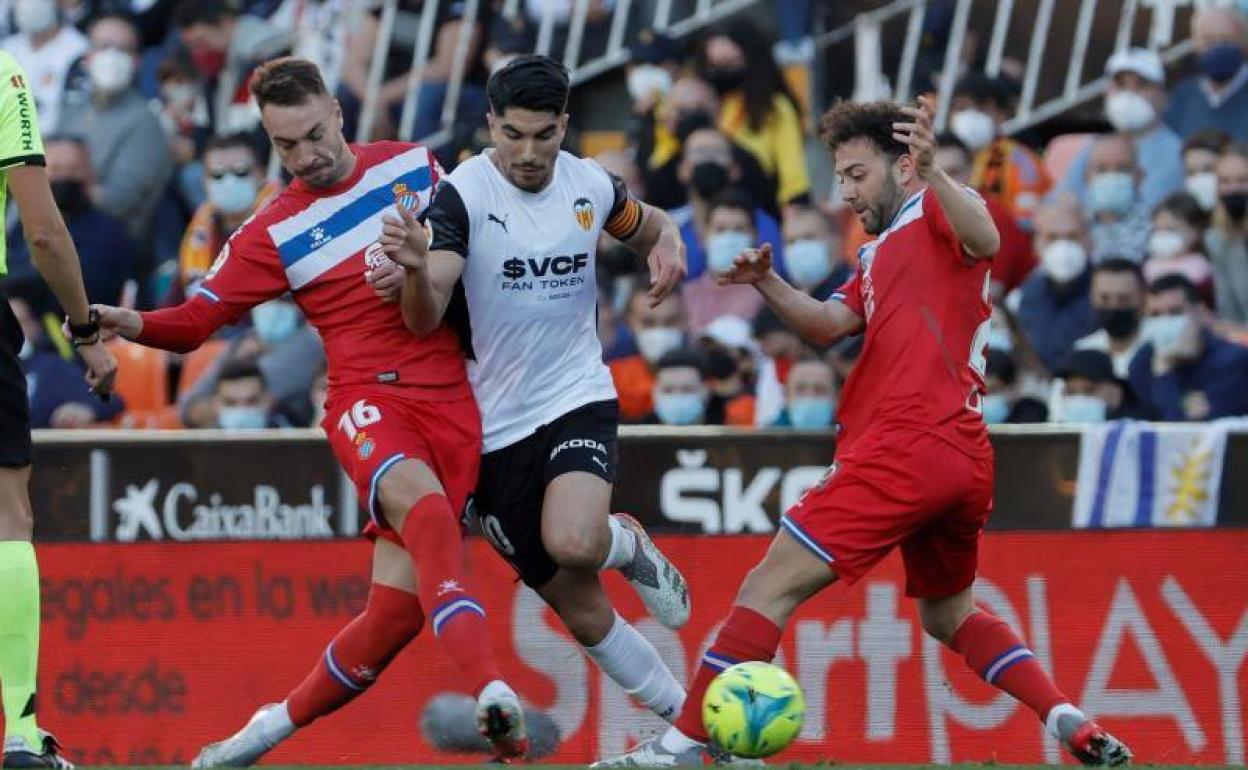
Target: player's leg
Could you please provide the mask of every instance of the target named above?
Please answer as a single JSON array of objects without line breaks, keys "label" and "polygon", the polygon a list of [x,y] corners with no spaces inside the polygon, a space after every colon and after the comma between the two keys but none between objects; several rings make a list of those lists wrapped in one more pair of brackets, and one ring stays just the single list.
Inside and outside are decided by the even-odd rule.
[{"label": "player's leg", "polygon": [[382,512],[391,528],[399,533],[415,569],[418,594],[439,645],[456,666],[461,681],[478,701],[479,727],[503,755],[520,756],[528,749],[519,697],[503,680],[492,648],[484,607],[469,590],[464,568],[463,537],[459,515],[455,512],[437,476],[423,460],[402,458],[378,468],[372,487],[377,490],[374,509]]},{"label": "player's leg", "polygon": [[[547,483],[543,508],[543,542],[559,566],[581,571],[617,569],[636,591],[652,616],[670,629],[680,628],[688,620],[690,609],[688,590],[682,574],[650,539],[639,522],[627,515],[610,513],[610,501],[617,457],[618,405],[614,401],[590,403],[559,418],[547,429],[543,475]],[[551,487],[558,481],[568,489],[552,506]]]},{"label": "player's leg", "polygon": [[342,707],[366,691],[401,650],[419,634],[424,622],[411,561],[404,549],[384,536],[375,540],[371,586],[365,609],[335,636],[308,675],[281,703],[267,705],[258,710],[241,730],[229,738],[205,747],[193,761],[192,767],[248,767],[300,728]]}]

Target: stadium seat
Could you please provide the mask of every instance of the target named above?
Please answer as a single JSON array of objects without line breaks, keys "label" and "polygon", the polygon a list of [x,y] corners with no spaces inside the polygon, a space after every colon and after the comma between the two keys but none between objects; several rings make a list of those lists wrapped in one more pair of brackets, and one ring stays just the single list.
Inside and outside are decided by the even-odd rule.
[{"label": "stadium seat", "polygon": [[183,356],[178,383],[178,398],[190,391],[203,375],[224,353],[229,345],[228,341],[216,339],[205,341],[199,348]]},{"label": "stadium seat", "polygon": [[1065,134],[1054,137],[1047,145],[1043,153],[1044,166],[1051,179],[1056,182],[1064,178],[1066,171],[1077,155],[1092,141],[1093,135],[1086,133]]},{"label": "stadium seat", "polygon": [[628,145],[628,137],[625,131],[603,131],[585,131],[581,137],[581,152],[586,157],[593,157],[605,151],[625,149]]},{"label": "stadium seat", "polygon": [[116,391],[124,400],[128,411],[141,412],[161,409],[169,404],[168,354],[164,351],[143,346],[118,338],[108,344],[118,362],[118,372],[116,380]]}]

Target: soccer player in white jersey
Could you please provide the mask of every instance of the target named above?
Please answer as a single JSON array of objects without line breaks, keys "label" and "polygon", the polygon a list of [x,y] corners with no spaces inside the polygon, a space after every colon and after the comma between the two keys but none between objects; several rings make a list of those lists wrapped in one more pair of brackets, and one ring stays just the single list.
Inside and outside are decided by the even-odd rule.
[{"label": "soccer player in white jersey", "polygon": [[482,413],[485,448],[473,507],[483,532],[494,547],[546,601],[593,660],[639,702],[670,722],[685,694],[650,643],[615,612],[600,582],[599,571],[616,568],[628,579],[656,620],[673,629],[685,624],[690,612],[685,579],[630,517],[609,514],[616,459],[618,405],[611,375],[603,362],[596,321],[595,246],[603,230],[648,258],[652,303],[660,302],[684,277],[684,251],[677,228],[667,215],[630,197],[623,183],[594,162],[559,150],[567,127],[568,72],[544,56],[518,57],[491,77],[487,87],[492,148],[463,163],[443,181],[425,215],[432,241],[409,213],[385,223],[381,247],[406,270],[402,295],[404,320],[413,332],[424,335],[440,325],[456,284],[462,280],[469,328],[460,332],[472,344],[467,370]]}]

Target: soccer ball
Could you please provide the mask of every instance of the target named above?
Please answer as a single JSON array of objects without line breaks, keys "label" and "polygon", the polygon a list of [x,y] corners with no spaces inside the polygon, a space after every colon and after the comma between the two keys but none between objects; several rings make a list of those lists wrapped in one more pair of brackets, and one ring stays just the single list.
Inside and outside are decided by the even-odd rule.
[{"label": "soccer ball", "polygon": [[703,700],[703,722],[711,740],[720,747],[734,755],[751,758],[766,757],[782,751],[796,738],[803,724],[805,711],[804,695],[799,685],[784,668],[761,661],[751,661],[731,666],[719,674],[709,686]]}]

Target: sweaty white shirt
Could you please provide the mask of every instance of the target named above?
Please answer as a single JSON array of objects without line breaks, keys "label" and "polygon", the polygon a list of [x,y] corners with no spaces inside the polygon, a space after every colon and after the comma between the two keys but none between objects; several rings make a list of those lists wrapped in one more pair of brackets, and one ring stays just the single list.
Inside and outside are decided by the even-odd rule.
[{"label": "sweaty white shirt", "polygon": [[562,151],[555,162],[553,178],[541,192],[526,192],[512,185],[494,165],[487,150],[458,166],[439,187],[426,217],[432,232],[431,250],[455,251],[466,259],[462,279],[467,312],[466,329],[460,330],[470,348],[468,374],[482,413],[485,452],[495,451],[515,443],[565,414],[588,403],[617,398],[612,377],[604,362],[597,332],[595,256],[599,234],[604,228],[621,238],[633,235],[640,223],[640,208],[618,179],[611,176],[595,162]]}]

